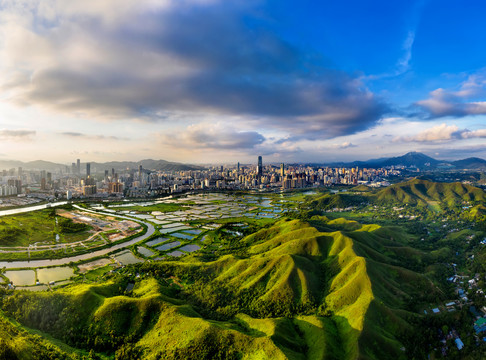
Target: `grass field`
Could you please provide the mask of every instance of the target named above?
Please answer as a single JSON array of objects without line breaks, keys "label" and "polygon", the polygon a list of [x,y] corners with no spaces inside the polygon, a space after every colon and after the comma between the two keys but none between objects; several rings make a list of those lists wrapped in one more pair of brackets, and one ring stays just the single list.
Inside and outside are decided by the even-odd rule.
[{"label": "grass field", "polygon": [[0,247],[28,246],[37,243],[40,245],[56,244],[56,234],[59,234],[59,243],[70,243],[85,239],[90,236],[89,230],[92,228],[88,226],[85,230],[71,233],[63,232],[56,223],[56,219],[64,219],[54,214],[53,210],[48,209],[22,214],[0,217]]}]

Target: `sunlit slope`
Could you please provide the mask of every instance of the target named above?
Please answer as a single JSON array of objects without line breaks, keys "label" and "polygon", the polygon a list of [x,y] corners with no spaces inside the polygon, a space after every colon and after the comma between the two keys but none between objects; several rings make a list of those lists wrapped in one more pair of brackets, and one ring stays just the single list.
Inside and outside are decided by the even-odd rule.
[{"label": "sunlit slope", "polygon": [[[132,269],[142,275],[131,293],[124,292],[128,281],[122,276],[98,285],[78,284],[50,293],[19,293],[3,302],[7,313],[27,326],[41,330],[72,346],[111,354],[137,350],[143,359],[216,359],[220,358],[265,359],[388,359],[389,354],[398,359],[406,357],[400,338],[410,327],[405,320],[403,305],[413,297],[417,287],[432,293],[435,287],[424,276],[401,267],[395,255],[406,250],[406,238],[398,229],[367,225],[341,219],[331,221],[324,217],[314,217],[309,223],[298,220],[282,220],[241,240],[241,251],[210,262],[201,262],[196,256],[174,261],[146,263]],[[421,252],[414,255],[420,260]]]},{"label": "sunlit slope", "polygon": [[376,194],[378,202],[398,203],[403,203],[413,205],[427,206],[432,201],[436,201],[446,206],[452,207],[465,201],[475,203],[486,201],[486,194],[482,189],[458,182],[452,183],[445,183],[431,182],[426,180],[414,179],[407,182],[396,184],[388,187],[380,191]]},{"label": "sunlit slope", "polygon": [[68,359],[79,351],[72,348],[51,337],[45,338],[46,334],[43,334],[43,337],[39,336],[40,333],[27,329],[4,316],[4,314],[0,312],[0,359],[11,360],[28,360],[32,359],[36,360],[53,359]]}]

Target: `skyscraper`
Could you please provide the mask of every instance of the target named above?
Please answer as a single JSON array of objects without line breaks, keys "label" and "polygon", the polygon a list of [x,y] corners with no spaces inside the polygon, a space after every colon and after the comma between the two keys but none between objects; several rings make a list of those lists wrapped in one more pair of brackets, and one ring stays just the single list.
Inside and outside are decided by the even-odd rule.
[{"label": "skyscraper", "polygon": [[240,172],[240,164],[238,161],[237,166],[237,174],[241,173]]},{"label": "skyscraper", "polygon": [[285,163],[281,163],[280,168],[280,173],[282,174],[280,174],[282,178],[282,180],[285,175],[284,164]]},{"label": "skyscraper", "polygon": [[89,177],[90,175],[90,163],[87,163],[86,166],[86,176]]},{"label": "skyscraper", "polygon": [[80,159],[77,159],[77,174],[79,175],[81,170],[80,167]]},{"label": "skyscraper", "polygon": [[140,186],[144,187],[143,186],[145,185],[143,177],[143,167],[140,163],[138,173],[138,179],[140,183]]},{"label": "skyscraper", "polygon": [[258,161],[257,172],[257,176],[260,177],[263,175],[263,169],[262,160],[262,156],[258,156]]}]

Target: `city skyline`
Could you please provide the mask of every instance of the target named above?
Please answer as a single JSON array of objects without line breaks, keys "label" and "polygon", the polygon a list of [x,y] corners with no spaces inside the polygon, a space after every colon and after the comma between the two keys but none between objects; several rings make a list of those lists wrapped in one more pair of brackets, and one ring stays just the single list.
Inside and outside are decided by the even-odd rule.
[{"label": "city skyline", "polygon": [[419,151],[436,158],[454,160],[474,156],[486,158],[486,67],[486,51],[483,47],[486,25],[481,18],[486,6],[480,0],[461,4],[451,1],[413,1],[400,4],[381,1],[336,3],[332,2],[250,1],[187,0],[183,1],[88,1],[83,4],[27,0],[22,2],[6,1],[0,7],[0,119],[0,160],[30,161],[41,159],[70,165],[77,157],[95,162],[155,159],[194,164],[252,162],[261,154],[265,163],[328,162],[363,160],[401,155],[410,151]]}]

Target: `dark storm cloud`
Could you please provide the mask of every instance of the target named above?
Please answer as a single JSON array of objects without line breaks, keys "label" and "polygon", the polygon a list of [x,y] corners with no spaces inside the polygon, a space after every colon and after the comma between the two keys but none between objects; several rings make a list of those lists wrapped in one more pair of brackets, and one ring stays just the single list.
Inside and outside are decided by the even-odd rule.
[{"label": "dark storm cloud", "polygon": [[296,139],[319,139],[355,133],[373,126],[387,110],[387,106],[365,89],[358,79],[344,72],[329,68],[328,62],[316,53],[300,50],[266,29],[264,21],[249,15],[249,10],[240,6],[215,4],[217,5],[173,6],[168,9],[134,14],[129,20],[106,24],[94,16],[76,17],[76,26],[69,26],[69,18],[55,31],[47,31],[45,36],[54,48],[62,49],[69,60],[58,62],[56,66],[33,69],[33,75],[14,99],[19,103],[40,104],[59,110],[106,118],[133,118],[166,121],[173,120],[160,114],[180,111],[221,116],[238,114],[248,116],[248,121],[258,128],[272,128],[288,132]]}]

